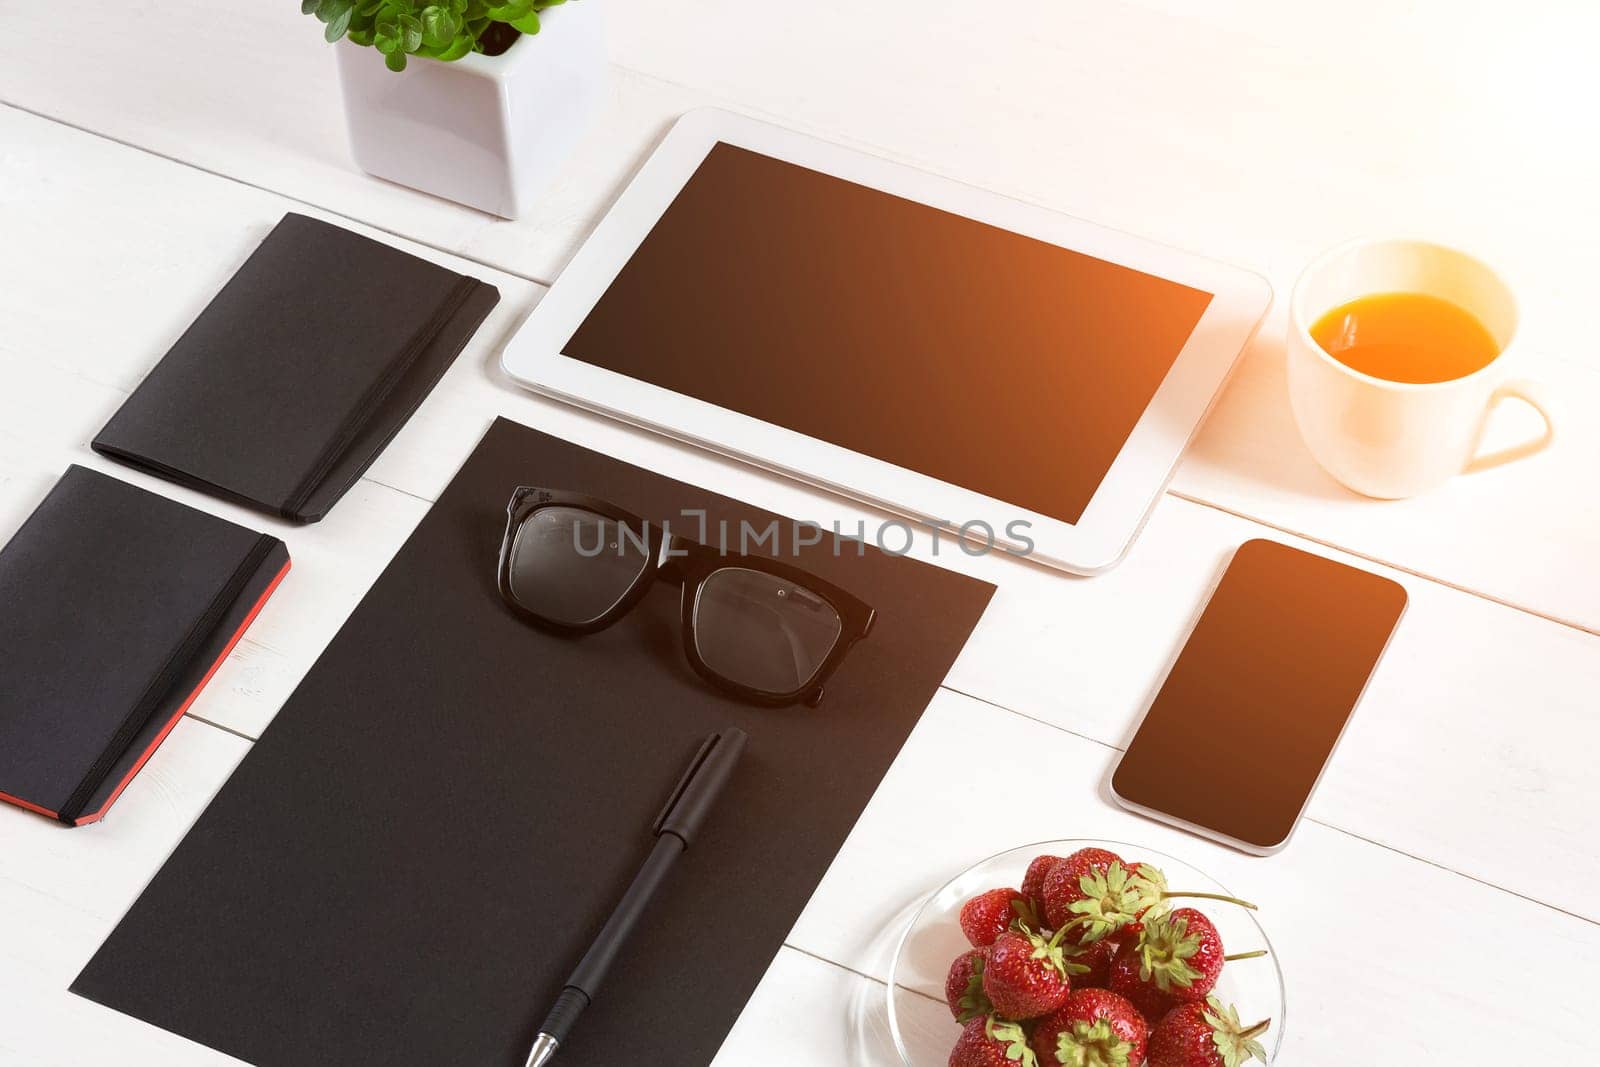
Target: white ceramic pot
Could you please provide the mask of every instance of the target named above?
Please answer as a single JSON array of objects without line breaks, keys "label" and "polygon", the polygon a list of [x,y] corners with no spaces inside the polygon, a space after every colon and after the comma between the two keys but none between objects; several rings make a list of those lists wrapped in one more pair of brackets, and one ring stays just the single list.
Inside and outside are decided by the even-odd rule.
[{"label": "white ceramic pot", "polygon": [[574,0],[542,12],[540,33],[520,36],[506,52],[494,57],[473,53],[450,63],[412,56],[404,72],[390,72],[377,50],[341,40],[335,48],[351,145],[358,166],[372,175],[512,219],[526,211],[580,138],[603,91],[607,76],[603,0]]}]

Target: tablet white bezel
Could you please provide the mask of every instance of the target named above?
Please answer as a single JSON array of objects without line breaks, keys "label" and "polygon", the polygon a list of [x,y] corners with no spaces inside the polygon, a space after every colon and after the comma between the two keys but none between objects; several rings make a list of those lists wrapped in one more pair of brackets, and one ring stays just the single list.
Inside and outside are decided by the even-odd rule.
[{"label": "tablet white bezel", "polygon": [[[1030,558],[1074,573],[1093,574],[1113,565],[1125,554],[1273,298],[1268,282],[1253,273],[741,116],[706,108],[680,118],[501,355],[503,369],[515,381],[535,391],[907,516],[918,523],[987,523],[999,548],[1023,548],[1005,533],[1014,520],[1029,522]],[[563,347],[712,148],[720,141],[738,146],[1215,294],[1213,299],[1076,524],[1069,524],[899,466],[565,356]],[[982,434],[982,426],[936,428],[947,435]]]}]

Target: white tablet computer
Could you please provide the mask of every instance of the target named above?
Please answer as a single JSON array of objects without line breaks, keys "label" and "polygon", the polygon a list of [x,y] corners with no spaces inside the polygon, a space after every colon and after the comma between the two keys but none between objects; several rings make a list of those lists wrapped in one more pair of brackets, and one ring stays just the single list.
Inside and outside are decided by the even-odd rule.
[{"label": "white tablet computer", "polygon": [[507,375],[534,390],[788,475],[1050,565],[1083,574],[1104,570],[1124,555],[1271,301],[1270,285],[1254,274],[740,116],[707,109],[679,120],[502,355]]}]

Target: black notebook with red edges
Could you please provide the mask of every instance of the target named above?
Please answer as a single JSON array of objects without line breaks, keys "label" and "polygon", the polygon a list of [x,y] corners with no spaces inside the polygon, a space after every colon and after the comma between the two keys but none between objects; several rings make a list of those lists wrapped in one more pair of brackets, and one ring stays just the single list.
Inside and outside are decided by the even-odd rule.
[{"label": "black notebook with red edges", "polygon": [[74,464],[0,552],[0,650],[0,799],[74,826],[99,821],[182,716],[290,568],[283,542]]},{"label": "black notebook with red edges", "polygon": [[97,452],[184,485],[305,524],[321,519],[370,465],[430,392],[500,298],[496,287],[332,224],[291,212],[280,221],[91,442]]}]

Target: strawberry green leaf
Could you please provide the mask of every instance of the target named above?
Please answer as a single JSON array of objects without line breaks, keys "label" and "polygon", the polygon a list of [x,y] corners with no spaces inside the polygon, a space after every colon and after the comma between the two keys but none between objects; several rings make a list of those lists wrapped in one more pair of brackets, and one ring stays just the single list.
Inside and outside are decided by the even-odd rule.
[{"label": "strawberry green leaf", "polygon": [[991,1014],[985,1025],[985,1032],[988,1037],[1006,1044],[1005,1054],[1007,1061],[1021,1064],[1025,1067],[1038,1067],[1037,1057],[1029,1045],[1026,1033],[1018,1023],[1001,1021]]},{"label": "strawberry green leaf", "polygon": [[1161,906],[1160,893],[1152,889],[1152,883],[1131,873],[1118,862],[1113,862],[1105,872],[1086,874],[1080,878],[1080,889],[1086,897],[1069,906],[1084,929],[1079,942],[1086,944],[1101,940],[1138,920],[1152,909]]},{"label": "strawberry green leaf", "polygon": [[1134,1045],[1119,1036],[1106,1019],[1092,1020],[1077,1020],[1069,1030],[1064,1030],[1058,1035],[1056,1057],[1060,1064],[1075,1067],[1140,1067],[1131,1061]]},{"label": "strawberry green leaf", "polygon": [[1011,900],[1011,908],[1017,919],[1015,926],[1019,924],[1024,929],[1039,929],[1041,925],[1035,908],[1032,902],[1018,895]]},{"label": "strawberry green leaf", "polygon": [[1203,1018],[1212,1031],[1212,1042],[1224,1067],[1240,1067],[1254,1058],[1267,1063],[1267,1056],[1264,1045],[1257,1039],[1270,1028],[1270,1019],[1247,1028],[1242,1024],[1236,1007],[1230,1005],[1225,1008],[1219,999],[1213,996],[1206,1000],[1208,1009]]},{"label": "strawberry green leaf", "polygon": [[964,1024],[989,1013],[994,1009],[983,989],[984,956],[979,952],[975,957],[972,972],[968,979],[967,987],[958,1001],[959,1010],[956,1021]]},{"label": "strawberry green leaf", "polygon": [[1163,916],[1147,922],[1136,946],[1140,956],[1140,978],[1145,981],[1154,981],[1159,990],[1169,993],[1174,986],[1188,989],[1202,974],[1186,962],[1200,950],[1200,936],[1189,932],[1186,919]]},{"label": "strawberry green leaf", "polygon": [[1029,940],[1034,947],[1030,959],[1043,961],[1062,977],[1069,977],[1075,966],[1079,968],[1078,973],[1087,973],[1088,968],[1069,963],[1067,957],[1068,947],[1063,946],[1062,941],[1067,929],[1057,930],[1051,938],[1047,939],[1023,927],[1022,932]]},{"label": "strawberry green leaf", "polygon": [[1161,870],[1147,863],[1141,863],[1138,870],[1133,876],[1133,881],[1140,884],[1140,890],[1158,900],[1168,891],[1169,884],[1165,875]]}]

